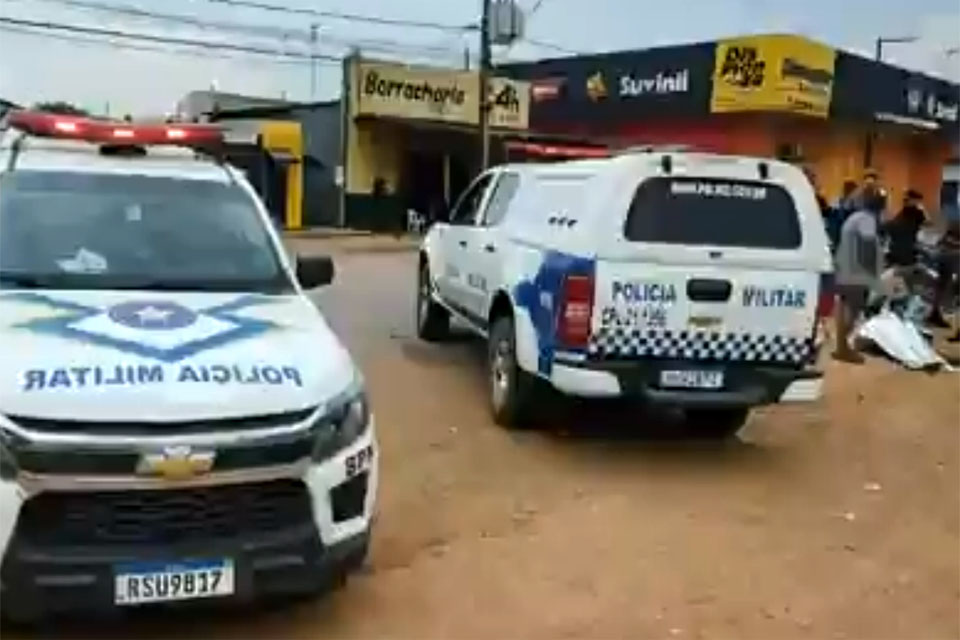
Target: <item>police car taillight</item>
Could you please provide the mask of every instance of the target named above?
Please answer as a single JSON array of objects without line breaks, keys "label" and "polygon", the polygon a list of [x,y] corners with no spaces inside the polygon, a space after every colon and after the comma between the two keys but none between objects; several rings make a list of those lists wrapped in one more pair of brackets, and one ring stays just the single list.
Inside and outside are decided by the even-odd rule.
[{"label": "police car taillight", "polygon": [[568,275],[563,281],[557,328],[557,334],[558,340],[563,346],[571,348],[585,348],[589,341],[593,311],[594,293],[594,280],[592,275]]},{"label": "police car taillight", "polygon": [[223,142],[223,132],[218,126],[199,124],[138,124],[69,116],[33,111],[14,111],[6,117],[8,125],[33,136],[76,140],[102,144],[157,145],[202,146]]}]

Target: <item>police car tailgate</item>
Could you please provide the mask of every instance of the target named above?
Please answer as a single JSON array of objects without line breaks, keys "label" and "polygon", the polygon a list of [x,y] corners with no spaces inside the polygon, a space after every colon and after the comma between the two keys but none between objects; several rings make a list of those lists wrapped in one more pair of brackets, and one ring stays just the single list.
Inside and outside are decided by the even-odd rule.
[{"label": "police car tailgate", "polygon": [[[655,357],[698,361],[768,363],[797,366],[808,360],[812,347],[820,275],[809,257],[796,201],[785,186],[755,179],[684,176],[655,176],[640,182],[623,223],[622,236],[603,250],[596,268],[595,300],[590,349],[594,357],[609,358]],[[714,377],[700,386],[717,384]]]},{"label": "police car tailgate", "polygon": [[707,264],[661,264],[600,261],[596,265],[595,298],[589,351],[593,357],[601,359],[657,358],[720,363],[761,363],[798,366],[809,360],[812,348],[819,281],[817,273],[802,269],[767,269],[726,266],[721,268]]}]

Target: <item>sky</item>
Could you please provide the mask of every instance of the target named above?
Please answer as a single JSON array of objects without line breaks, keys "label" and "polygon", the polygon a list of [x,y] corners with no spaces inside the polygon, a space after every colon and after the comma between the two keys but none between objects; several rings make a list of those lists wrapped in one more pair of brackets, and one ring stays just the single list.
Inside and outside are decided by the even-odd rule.
[{"label": "sky", "polygon": [[[918,37],[916,42],[884,45],[885,61],[960,82],[960,54],[946,55],[948,49],[960,47],[960,0],[515,0],[528,12],[526,38],[574,52],[609,51],[694,42],[754,33],[795,33],[872,57],[876,37]],[[0,23],[0,97],[23,104],[62,99],[101,113],[161,114],[172,111],[177,101],[190,90],[215,88],[222,91],[299,100],[322,100],[339,96],[341,66],[333,59],[313,66],[303,61],[141,42],[134,48],[119,48],[100,36],[80,35],[49,37],[43,31]],[[313,23],[319,36],[315,51],[337,59],[357,44],[366,55],[448,66],[463,66],[466,48],[476,64],[477,31],[448,31],[285,14],[229,5],[213,0],[0,0],[0,17],[64,24],[299,53],[311,51],[306,39]],[[258,0],[275,5],[458,25],[476,23],[482,0]],[[494,60],[543,58],[561,55],[557,49],[523,40],[508,48],[496,47]],[[76,4],[95,4],[192,17],[195,25],[80,7]]]}]

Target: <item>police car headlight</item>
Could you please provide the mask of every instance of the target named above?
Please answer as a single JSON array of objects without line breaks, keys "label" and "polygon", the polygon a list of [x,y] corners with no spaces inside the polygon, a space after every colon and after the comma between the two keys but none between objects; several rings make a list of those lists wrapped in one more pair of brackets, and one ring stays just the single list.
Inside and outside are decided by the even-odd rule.
[{"label": "police car headlight", "polygon": [[320,418],[321,424],[318,430],[312,456],[314,461],[326,460],[361,437],[369,427],[370,411],[367,396],[361,384],[356,384],[349,391],[332,402],[328,411]]}]

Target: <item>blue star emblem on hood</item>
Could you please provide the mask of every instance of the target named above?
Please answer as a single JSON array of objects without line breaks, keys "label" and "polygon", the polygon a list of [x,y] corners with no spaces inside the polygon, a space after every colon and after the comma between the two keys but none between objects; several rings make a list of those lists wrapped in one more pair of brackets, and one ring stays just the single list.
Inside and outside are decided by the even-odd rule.
[{"label": "blue star emblem on hood", "polygon": [[55,336],[82,343],[90,344],[167,363],[174,363],[206,351],[260,335],[280,326],[272,322],[238,315],[239,311],[269,302],[269,297],[245,295],[225,303],[198,310],[193,310],[174,302],[162,299],[126,301],[104,308],[93,307],[34,293],[16,293],[4,299],[37,304],[65,313],[52,318],[46,317],[27,321],[14,326],[36,333]]}]

